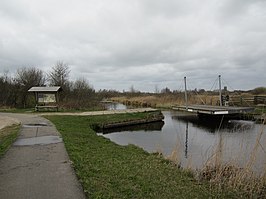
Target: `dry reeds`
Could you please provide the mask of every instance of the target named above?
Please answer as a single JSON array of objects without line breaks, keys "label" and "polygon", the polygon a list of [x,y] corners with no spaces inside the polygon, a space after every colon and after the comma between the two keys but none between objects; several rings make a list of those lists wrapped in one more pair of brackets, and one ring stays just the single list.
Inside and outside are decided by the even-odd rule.
[{"label": "dry reeds", "polygon": [[168,160],[172,161],[172,162],[180,167],[181,161],[181,156],[182,158],[181,151],[182,147],[178,139],[176,143],[176,144],[170,155],[166,157]]},{"label": "dry reeds", "polygon": [[206,166],[200,173],[200,179],[206,180],[212,183],[210,184],[217,187],[221,189],[226,187],[241,193],[241,195],[244,195],[253,198],[264,198],[266,195],[266,182],[265,175],[260,177],[253,173],[250,169],[237,167],[229,164],[224,164],[226,165],[221,164],[216,166],[210,165]]},{"label": "dry reeds", "polygon": [[250,155],[249,159],[244,167],[240,167],[232,162],[230,163],[224,164],[222,160],[222,149],[224,146],[223,141],[221,136],[215,152],[213,155],[206,163],[202,170],[200,170],[198,174],[199,180],[205,180],[209,181],[213,185],[217,187],[222,188],[226,187],[234,190],[240,193],[244,196],[252,198],[266,198],[266,165],[264,170],[259,176],[256,172],[255,174],[252,169],[255,163],[257,156],[259,147],[263,147],[261,140],[262,136],[264,132],[265,125],[263,124],[261,129],[256,139],[256,143]]},{"label": "dry reeds", "polygon": [[[162,94],[158,95],[138,96],[129,98],[125,97],[113,97],[112,100],[118,102],[122,103],[126,105],[133,106],[151,107],[158,108],[169,108],[175,105],[183,105],[185,104],[184,97],[182,94]],[[188,103],[191,104],[199,104],[216,105],[218,100],[218,96],[214,96],[194,95],[190,95]]]}]

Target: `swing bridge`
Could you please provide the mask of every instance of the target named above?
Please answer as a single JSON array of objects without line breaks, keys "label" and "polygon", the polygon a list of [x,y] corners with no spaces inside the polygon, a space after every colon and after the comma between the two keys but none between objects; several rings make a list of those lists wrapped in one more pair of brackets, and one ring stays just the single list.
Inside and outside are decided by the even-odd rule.
[{"label": "swing bridge", "polygon": [[192,105],[188,104],[187,90],[187,86],[186,77],[184,77],[185,91],[185,105],[179,106],[175,106],[174,105],[173,110],[183,111],[187,112],[199,114],[197,115],[202,116],[209,116],[213,117],[220,116],[234,116],[244,114],[250,112],[251,112],[255,109],[252,107],[248,107],[228,106],[224,106],[222,93],[221,84],[221,75],[218,76],[219,82],[219,106],[207,105]]}]

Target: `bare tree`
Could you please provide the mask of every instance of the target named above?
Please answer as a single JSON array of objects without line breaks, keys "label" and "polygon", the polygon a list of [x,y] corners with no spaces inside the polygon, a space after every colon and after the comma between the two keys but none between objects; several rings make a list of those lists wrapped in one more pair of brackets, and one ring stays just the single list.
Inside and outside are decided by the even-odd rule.
[{"label": "bare tree", "polygon": [[46,78],[42,70],[38,69],[34,67],[27,68],[25,67],[17,70],[16,78],[15,78],[17,83],[22,86],[27,88],[28,89],[33,86],[41,86],[45,85],[46,79]]},{"label": "bare tree", "polygon": [[25,68],[18,69],[17,72],[15,79],[16,84],[18,88],[19,95],[21,98],[21,103],[24,107],[24,108],[26,107],[27,97],[27,91],[33,86],[41,86],[45,85],[46,79],[46,78],[42,70],[32,67],[28,68],[24,67]]},{"label": "bare tree", "polygon": [[50,85],[53,86],[60,86],[64,88],[67,84],[69,80],[69,75],[70,71],[69,66],[65,63],[61,61],[59,61],[55,64],[56,65],[52,67],[52,72],[51,70],[48,74],[49,80]]},{"label": "bare tree", "polygon": [[63,90],[60,95],[60,101],[62,101],[67,98],[68,95],[70,95],[70,91],[71,83],[69,80],[70,69],[69,68],[68,64],[65,63],[61,61],[58,61],[52,68],[52,69],[48,74],[49,85],[52,86],[61,86],[62,90]]},{"label": "bare tree", "polygon": [[77,80],[73,83],[73,89],[72,93],[73,95],[73,99],[75,99],[75,102],[76,106],[80,107],[84,106],[83,107],[88,105],[94,96],[95,92],[95,91],[91,85],[83,78],[81,78]]},{"label": "bare tree", "polygon": [[11,89],[12,85],[11,77],[8,76],[8,71],[5,71],[3,75],[0,76],[0,104],[1,106],[5,106],[9,105],[9,101],[11,94],[12,92],[13,94],[13,90]]}]

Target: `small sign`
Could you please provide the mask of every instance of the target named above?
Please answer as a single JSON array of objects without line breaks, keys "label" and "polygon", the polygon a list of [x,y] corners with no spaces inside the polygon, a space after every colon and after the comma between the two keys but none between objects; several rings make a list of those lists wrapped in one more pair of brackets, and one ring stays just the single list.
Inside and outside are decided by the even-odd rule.
[{"label": "small sign", "polygon": [[52,103],[56,102],[56,99],[55,94],[39,94],[38,97],[38,102],[41,103]]}]

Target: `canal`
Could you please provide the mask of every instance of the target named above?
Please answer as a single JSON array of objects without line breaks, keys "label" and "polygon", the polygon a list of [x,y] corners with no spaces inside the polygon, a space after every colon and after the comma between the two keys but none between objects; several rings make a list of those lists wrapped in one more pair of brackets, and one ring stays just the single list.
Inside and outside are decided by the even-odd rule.
[{"label": "canal", "polygon": [[[190,115],[186,113],[175,111],[163,111],[164,117],[164,122],[150,124],[117,129],[99,134],[120,145],[124,145],[133,144],[142,148],[150,153],[157,152],[174,161],[178,162],[181,166],[185,168],[200,169],[206,164],[216,160],[241,167],[249,166],[255,171],[260,173],[265,172],[266,166],[266,140],[265,125],[259,124],[252,121],[234,120],[222,121],[200,120],[194,115]],[[127,107],[117,104],[116,107],[124,109]]]}]

